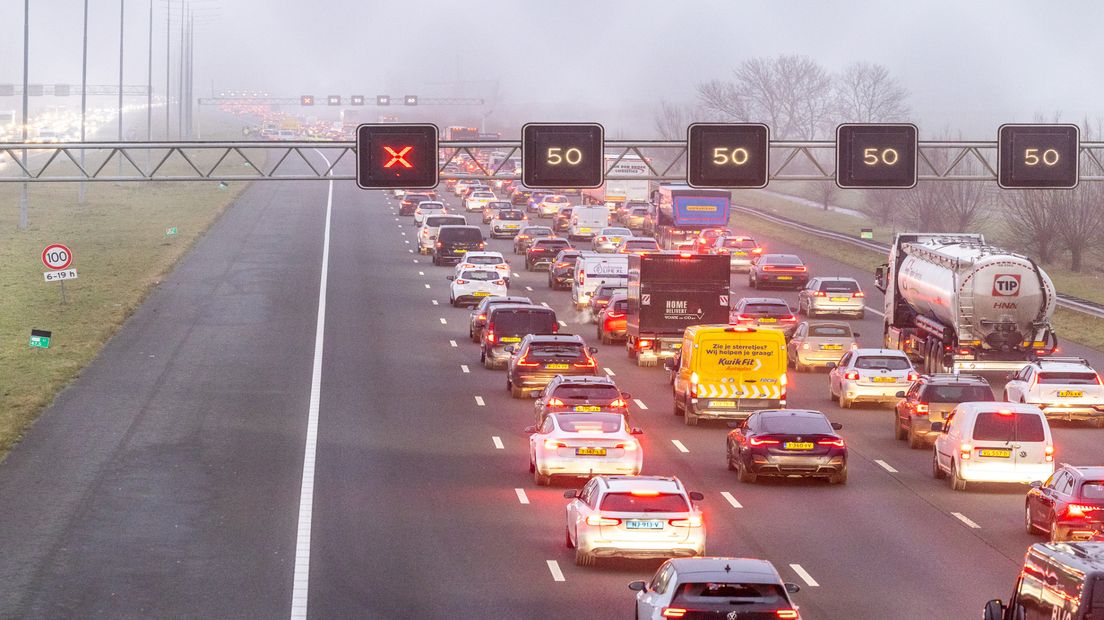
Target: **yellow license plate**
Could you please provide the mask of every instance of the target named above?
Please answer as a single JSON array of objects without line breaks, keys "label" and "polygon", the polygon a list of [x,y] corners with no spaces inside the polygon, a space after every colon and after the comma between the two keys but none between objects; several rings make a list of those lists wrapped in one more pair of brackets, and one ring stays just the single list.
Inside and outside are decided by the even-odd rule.
[{"label": "yellow license plate", "polygon": [[894,383],[898,380],[893,377],[873,377],[871,382],[880,383]]},{"label": "yellow license plate", "polygon": [[577,412],[600,412],[602,407],[597,406],[593,406],[587,405],[589,406],[574,406],[573,410]]},{"label": "yellow license plate", "polygon": [[619,237],[614,237],[610,239],[611,242],[616,243],[618,244],[622,242],[623,239]]},{"label": "yellow license plate", "polygon": [[606,448],[576,448],[576,455],[581,456],[606,456],[607,452]]},{"label": "yellow license plate", "polygon": [[777,322],[777,319],[773,318],[762,318],[758,319],[759,324],[760,323],[773,323]]},{"label": "yellow license plate", "polygon": [[490,292],[484,291],[477,291],[473,293],[473,296],[477,297],[488,296],[490,295]]},{"label": "yellow license plate", "polygon": [[849,301],[849,297],[832,297],[831,296],[830,301],[835,302],[845,302]]},{"label": "yellow license plate", "polygon": [[672,345],[672,348],[677,349],[681,349],[682,347],[682,342]]},{"label": "yellow license plate", "polygon": [[732,408],[736,406],[735,401],[713,401],[709,404],[713,407],[726,408]]},{"label": "yellow license plate", "polygon": [[793,279],[792,276],[778,276],[777,279],[780,280],[791,280]]},{"label": "yellow license plate", "polygon": [[503,226],[506,229],[516,229],[520,226],[519,225],[513,224],[507,224]]},{"label": "yellow license plate", "polygon": [[546,369],[557,370],[561,370],[570,368],[568,364],[556,363],[546,364]]},{"label": "yellow license plate", "polygon": [[823,344],[819,346],[821,350],[842,350],[842,345],[838,344]]},{"label": "yellow license plate", "polygon": [[518,337],[504,337],[499,340],[502,342],[511,343],[516,342],[520,342],[522,338]]},{"label": "yellow license plate", "polygon": [[583,227],[585,228],[579,228],[580,232],[590,232],[593,230],[590,228]]},{"label": "yellow license plate", "polygon": [[1011,454],[1011,450],[1005,449],[980,449],[978,452],[979,456],[984,457],[1010,458]]},{"label": "yellow license plate", "polygon": [[1057,395],[1060,397],[1065,397],[1074,398],[1083,397],[1083,391],[1077,390],[1060,390]]},{"label": "yellow license plate", "polygon": [[459,249],[461,250],[454,250],[454,253],[457,254],[462,255],[466,253],[467,253],[468,250],[464,249]]},{"label": "yellow license plate", "polygon": [[737,251],[732,253],[732,255],[737,256],[747,256],[747,252],[745,251]]},{"label": "yellow license plate", "polygon": [[811,450],[814,448],[814,444],[811,442],[785,442],[783,445],[784,449],[791,450]]}]

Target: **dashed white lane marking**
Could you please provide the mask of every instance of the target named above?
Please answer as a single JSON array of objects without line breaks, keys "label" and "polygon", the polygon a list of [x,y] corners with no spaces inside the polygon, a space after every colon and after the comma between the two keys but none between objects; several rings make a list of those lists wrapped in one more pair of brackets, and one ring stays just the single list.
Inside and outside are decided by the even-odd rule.
[{"label": "dashed white lane marking", "polygon": [[526,290],[531,292],[532,290],[533,292],[533,288],[529,286],[525,286]]},{"label": "dashed white lane marking", "polygon": [[689,452],[688,448],[678,439],[672,439],[671,442],[680,452],[685,453]]},{"label": "dashed white lane marking", "polygon": [[406,232],[404,231],[402,232],[401,233],[402,236],[406,236]]},{"label": "dashed white lane marking", "polygon": [[478,406],[485,406],[485,402],[483,398],[480,396],[475,396],[474,398],[477,405]]},{"label": "dashed white lane marking", "polygon": [[451,347],[455,347],[454,348],[458,347],[458,343],[454,340],[450,340],[449,342]]},{"label": "dashed white lane marking", "polygon": [[410,242],[410,240],[408,239],[403,241],[405,242],[403,243],[409,244]]},{"label": "dashed white lane marking", "polygon": [[419,263],[419,260],[415,258],[416,259],[412,259],[414,263]]},{"label": "dashed white lane marking", "polygon": [[611,369],[607,367],[603,368],[603,369],[605,373],[606,372],[608,376],[616,376],[616,373]]},{"label": "dashed white lane marking", "polygon": [[891,466],[883,460],[875,459],[874,462],[884,469],[890,473],[898,473],[898,470]]},{"label": "dashed white lane marking", "polygon": [[530,503],[525,491],[523,488],[514,488],[515,492],[517,496],[519,503],[525,505]]},{"label": "dashed white lane marking", "polygon": [[398,221],[401,219],[398,217],[393,218],[396,220],[394,221]]},{"label": "dashed white lane marking", "polygon": [[492,441],[496,449],[504,449],[503,442],[499,436],[492,436]]},{"label": "dashed white lane marking", "polygon": [[549,308],[550,307],[548,303],[546,302],[541,302],[541,305],[547,308]]},{"label": "dashed white lane marking", "polygon": [[513,277],[520,277],[520,275],[516,272],[512,273]]},{"label": "dashed white lane marking", "polygon": [[790,566],[806,583],[809,587],[819,587],[819,583],[815,580],[812,577],[800,564],[790,564]]},{"label": "dashed white lane marking", "polygon": [[426,289],[429,289],[430,287],[430,285],[428,284],[426,284],[424,285]]},{"label": "dashed white lane marking", "polygon": [[867,307],[866,310],[867,312],[871,312],[879,316],[884,318],[884,313],[875,309]]},{"label": "dashed white lane marking", "polygon": [[402,225],[400,224],[396,226],[400,227],[398,228],[402,228]]},{"label": "dashed white lane marking", "polygon": [[721,494],[728,503],[734,508],[743,508],[742,504],[737,500],[734,497],[731,493],[726,491],[722,491]]},{"label": "dashed white lane marking", "polygon": [[447,324],[447,320],[443,317],[439,319],[441,324]]},{"label": "dashed white lane marking", "polygon": [[413,253],[414,252],[413,249],[408,250],[409,253]]},{"label": "dashed white lane marking", "polygon": [[561,327],[566,327],[567,325],[566,321],[560,320],[558,322]]},{"label": "dashed white lane marking", "polygon": [[957,512],[950,513],[956,518],[969,527],[973,529],[980,529],[981,526],[976,523],[961,513]]},{"label": "dashed white lane marking", "polygon": [[460,365],[462,372],[466,374],[470,372],[469,367],[466,365],[461,364],[463,365]]},{"label": "dashed white lane marking", "polygon": [[556,560],[546,560],[547,564],[551,574],[554,581],[559,582],[564,582],[565,580],[564,576]]},{"label": "dashed white lane marking", "polygon": [[419,270],[418,275],[423,276],[425,275],[424,271],[420,271]]},{"label": "dashed white lane marking", "polygon": [[647,410],[648,408],[644,402],[643,402],[639,399],[634,399],[635,404],[641,409],[643,410]]},{"label": "dashed white lane marking", "polygon": [[436,299],[432,300],[431,299],[432,305],[439,305],[439,304],[438,300],[434,300]]}]

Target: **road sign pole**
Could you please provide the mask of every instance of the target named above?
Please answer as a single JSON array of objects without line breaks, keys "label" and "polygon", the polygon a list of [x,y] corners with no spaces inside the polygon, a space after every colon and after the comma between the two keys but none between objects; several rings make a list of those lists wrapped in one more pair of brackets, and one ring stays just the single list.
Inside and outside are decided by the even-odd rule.
[{"label": "road sign pole", "polygon": [[63,279],[60,283],[60,297],[62,306],[67,304],[67,295],[65,289],[65,284]]}]

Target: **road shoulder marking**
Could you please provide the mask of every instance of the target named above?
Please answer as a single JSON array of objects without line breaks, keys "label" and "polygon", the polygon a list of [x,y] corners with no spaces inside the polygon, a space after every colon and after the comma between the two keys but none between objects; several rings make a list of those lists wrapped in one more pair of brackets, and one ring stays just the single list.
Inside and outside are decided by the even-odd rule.
[{"label": "road shoulder marking", "polygon": [[883,460],[875,459],[874,462],[885,470],[890,473],[898,473],[898,470],[891,466]]}]

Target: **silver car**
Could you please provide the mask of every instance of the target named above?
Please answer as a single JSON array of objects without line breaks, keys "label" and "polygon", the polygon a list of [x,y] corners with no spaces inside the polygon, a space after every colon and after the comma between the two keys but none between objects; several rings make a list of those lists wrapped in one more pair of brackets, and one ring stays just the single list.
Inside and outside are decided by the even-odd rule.
[{"label": "silver car", "polygon": [[599,230],[592,239],[592,250],[602,253],[610,253],[615,252],[623,240],[633,236],[632,231],[627,228],[619,227],[606,227]]},{"label": "silver car", "polygon": [[903,351],[890,349],[860,349],[846,352],[838,363],[829,362],[829,398],[838,399],[840,408],[849,408],[854,402],[871,402],[895,404],[899,399],[896,395],[899,391],[906,390],[915,381],[919,379],[919,373],[915,371],[910,360]]},{"label": "silver car", "polygon": [[798,294],[798,313],[805,313],[810,319],[820,315],[847,315],[862,319],[865,315],[865,296],[856,280],[848,277],[818,277],[813,279]]},{"label": "silver car", "polygon": [[799,373],[818,367],[826,367],[830,362],[838,363],[844,354],[858,347],[857,342],[859,334],[852,332],[850,325],[844,322],[803,322],[797,326],[788,345],[788,359]]}]

